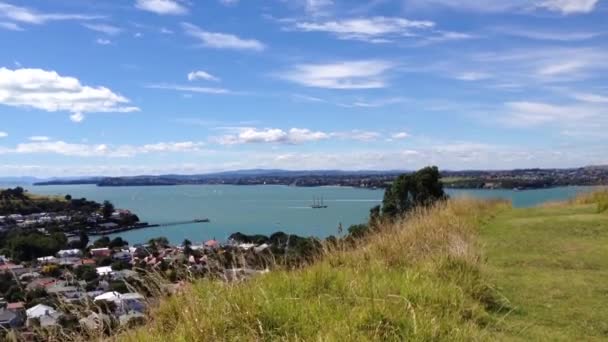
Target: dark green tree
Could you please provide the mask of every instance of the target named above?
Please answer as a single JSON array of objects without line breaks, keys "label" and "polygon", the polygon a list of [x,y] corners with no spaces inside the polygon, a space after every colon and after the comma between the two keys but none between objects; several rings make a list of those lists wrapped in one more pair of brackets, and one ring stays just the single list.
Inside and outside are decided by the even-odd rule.
[{"label": "dark green tree", "polygon": [[102,214],[105,219],[106,219],[110,218],[115,209],[113,204],[107,200],[103,202],[102,209]]},{"label": "dark green tree", "polygon": [[400,175],[385,192],[382,207],[382,215],[391,218],[401,215],[419,206],[428,206],[440,200],[446,199],[447,197],[443,189],[443,185],[440,180],[440,174],[438,168],[434,166],[424,168],[412,174],[408,174]]}]

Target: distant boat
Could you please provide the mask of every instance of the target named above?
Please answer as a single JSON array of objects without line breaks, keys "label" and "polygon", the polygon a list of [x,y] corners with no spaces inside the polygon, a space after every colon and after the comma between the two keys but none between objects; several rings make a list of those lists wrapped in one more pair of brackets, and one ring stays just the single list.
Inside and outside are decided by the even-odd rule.
[{"label": "distant boat", "polygon": [[314,197],[313,198],[313,202],[311,206],[311,208],[316,209],[323,209],[328,207],[328,206],[324,204],[323,197],[318,198]]},{"label": "distant boat", "polygon": [[194,222],[197,223],[207,223],[211,221],[207,218],[203,218],[201,219],[195,219]]}]

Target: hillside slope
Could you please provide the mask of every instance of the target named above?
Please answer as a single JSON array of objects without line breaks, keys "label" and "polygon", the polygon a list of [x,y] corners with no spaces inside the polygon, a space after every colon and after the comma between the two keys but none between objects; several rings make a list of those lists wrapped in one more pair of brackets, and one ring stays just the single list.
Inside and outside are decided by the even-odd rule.
[{"label": "hillside slope", "polygon": [[498,210],[508,208],[507,203],[458,200],[430,209],[417,212],[406,221],[384,227],[383,231],[372,236],[354,250],[333,250],[314,265],[295,271],[276,271],[239,284],[226,284],[207,280],[199,281],[182,294],[166,300],[152,314],[153,318],[147,326],[120,336],[121,341],[176,341],[259,340],[354,341],[369,340],[410,341],[483,339],[488,336],[485,327],[495,323],[489,312],[502,309],[501,299],[485,281],[480,272],[481,264],[476,241],[478,226]]},{"label": "hillside slope", "polygon": [[[487,260],[487,273],[500,290],[511,302],[514,309],[502,323],[496,337],[501,340],[561,340],[565,341],[584,340],[608,340],[608,248],[608,211],[598,212],[598,204],[580,199],[571,203],[526,209],[517,209],[503,212],[482,229],[481,237],[485,244],[484,249]],[[604,200],[608,199],[608,193],[604,193]]]}]

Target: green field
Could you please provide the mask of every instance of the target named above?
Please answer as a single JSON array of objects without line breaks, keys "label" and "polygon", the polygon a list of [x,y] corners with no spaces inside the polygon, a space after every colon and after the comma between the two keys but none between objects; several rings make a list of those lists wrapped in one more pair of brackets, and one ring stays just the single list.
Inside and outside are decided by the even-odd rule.
[{"label": "green field", "polygon": [[497,327],[496,338],[503,340],[534,340],[543,341],[608,340],[608,212],[599,213],[595,204],[567,204],[528,209],[516,209],[503,212],[481,229],[487,273],[491,280],[510,301],[513,309]]}]

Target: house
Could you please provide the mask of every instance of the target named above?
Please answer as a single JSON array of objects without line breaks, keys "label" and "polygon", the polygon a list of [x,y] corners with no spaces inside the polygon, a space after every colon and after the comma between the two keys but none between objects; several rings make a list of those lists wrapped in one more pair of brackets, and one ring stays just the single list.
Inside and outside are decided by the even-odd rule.
[{"label": "house", "polygon": [[204,247],[214,249],[219,247],[219,242],[216,240],[209,240],[204,243]]},{"label": "house", "polygon": [[82,253],[79,249],[70,249],[66,250],[60,250],[57,254],[58,257],[61,258],[75,257],[79,257],[83,254]]},{"label": "house", "polygon": [[115,260],[129,261],[132,259],[132,255],[127,251],[120,251],[122,252],[113,253],[115,254],[111,257]]},{"label": "house", "polygon": [[92,266],[96,265],[96,261],[92,259],[84,258],[80,260],[80,265],[87,265]]},{"label": "house", "polygon": [[23,303],[11,303],[13,304],[10,308],[8,303],[2,298],[0,298],[0,327],[7,329],[13,328],[17,328],[22,326],[24,322],[24,317],[18,309],[19,305],[23,308]]},{"label": "house", "polygon": [[100,276],[112,275],[113,273],[112,267],[110,266],[104,266],[102,267],[97,267],[96,270],[97,274]]},{"label": "house", "polygon": [[137,293],[129,293],[121,294],[117,292],[113,291],[111,292],[107,292],[95,297],[94,301],[107,301],[115,303],[117,312],[120,312],[125,314],[134,312],[143,313],[146,307],[145,302],[145,298],[141,294]]},{"label": "house", "polygon": [[44,277],[46,278],[41,278],[35,279],[31,281],[27,284],[26,289],[27,291],[31,291],[36,289],[45,288],[49,286],[51,286],[57,282],[57,279],[49,277]]},{"label": "house", "polygon": [[42,264],[54,264],[58,263],[58,259],[56,257],[52,256],[47,256],[38,258],[37,257],[37,261]]},{"label": "house", "polygon": [[111,251],[109,248],[105,247],[103,248],[95,248],[90,250],[91,256],[94,257],[107,257],[111,256]]},{"label": "house", "polygon": [[106,292],[102,294],[95,297],[94,300],[95,301],[111,301],[113,302],[118,301],[121,295],[120,293],[113,291],[111,292]]},{"label": "house", "polygon": [[63,315],[51,307],[43,304],[39,304],[26,310],[27,323],[28,327],[32,325],[32,320],[38,320],[41,327],[46,327],[58,325],[58,319]]}]

